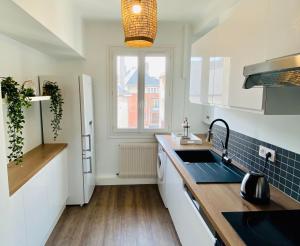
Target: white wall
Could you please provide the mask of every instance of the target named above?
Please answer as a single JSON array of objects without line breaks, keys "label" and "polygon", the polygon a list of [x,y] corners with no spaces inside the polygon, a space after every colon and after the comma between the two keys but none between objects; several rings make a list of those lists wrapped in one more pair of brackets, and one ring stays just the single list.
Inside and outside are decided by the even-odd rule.
[{"label": "white wall", "polygon": [[[11,76],[20,83],[26,80],[33,80],[37,85],[37,76],[40,74],[57,74],[57,61],[52,58],[3,35],[0,34],[0,77]],[[0,216],[1,220],[0,225],[0,232],[1,244],[6,246],[15,245],[14,242],[16,238],[15,233],[19,233],[12,230],[12,213],[11,215],[12,204],[9,195],[8,178],[6,165],[8,161],[6,157],[8,153],[8,143],[6,133],[6,106],[0,96],[0,180]],[[24,129],[25,144],[24,151],[25,152],[35,147],[41,143],[41,133],[39,111],[38,103],[34,103],[31,108],[25,111],[25,115],[26,123]]]},{"label": "white wall", "polygon": [[68,45],[79,53],[79,54],[83,54],[82,37],[82,22],[81,17],[75,8],[73,0],[53,0],[49,1],[31,0],[32,1],[24,0],[11,0],[16,4],[24,10],[30,15],[44,26]]},{"label": "white wall", "polygon": [[266,116],[254,113],[241,111],[232,109],[227,109],[215,108],[215,118],[223,118],[228,122],[231,129],[246,135],[272,144],[297,153],[300,153],[300,133],[299,129],[300,123],[300,116]]},{"label": "white wall", "polygon": [[[84,72],[91,75],[94,80],[95,111],[96,139],[96,151],[98,183],[107,183],[116,182],[115,175],[118,171],[117,154],[117,147],[120,142],[138,142],[153,141],[154,138],[150,140],[142,139],[116,139],[110,138],[108,128],[110,114],[108,111],[108,107],[107,103],[109,94],[108,89],[108,50],[110,46],[123,46],[123,32],[121,23],[117,22],[89,22],[86,24],[85,37],[85,46],[86,62],[84,68]],[[177,130],[181,130],[181,124],[186,113],[190,114],[193,110],[201,113],[201,107],[193,106],[183,103],[186,97],[185,93],[186,89],[186,84],[184,76],[184,51],[185,47],[184,36],[184,25],[176,23],[159,23],[158,35],[155,43],[155,47],[174,47],[173,88],[172,125],[172,129]],[[201,129],[200,121],[201,117],[197,117],[194,121],[191,122],[195,129]],[[189,109],[185,112],[185,108]]]},{"label": "white wall", "polygon": [[[52,58],[22,44],[0,34],[0,76],[12,76],[17,82],[22,83],[27,80],[32,80],[37,84],[39,74],[52,74],[56,73],[56,61]],[[39,110],[39,103],[33,103],[31,108],[25,110],[25,117],[26,123],[24,127],[24,136],[25,140],[24,151],[25,152],[35,147],[41,143],[41,134]],[[5,104],[0,106],[2,106],[4,113],[4,118],[6,118],[6,108]],[[6,136],[6,147],[8,147],[7,134]],[[6,152],[8,153],[8,148]]]}]

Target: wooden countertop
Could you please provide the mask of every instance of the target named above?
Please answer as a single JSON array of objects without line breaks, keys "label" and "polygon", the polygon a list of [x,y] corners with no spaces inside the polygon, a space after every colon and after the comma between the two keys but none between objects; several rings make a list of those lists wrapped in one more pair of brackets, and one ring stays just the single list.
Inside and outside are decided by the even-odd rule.
[{"label": "wooden countertop", "polygon": [[246,245],[239,236],[223,216],[221,212],[246,211],[280,210],[293,209],[300,209],[300,203],[299,203],[286,195],[274,187],[270,185],[271,197],[271,202],[267,205],[255,205],[248,202],[240,197],[240,184],[196,184],[175,153],[174,150],[189,149],[209,149],[212,147],[208,144],[183,146],[179,144],[169,135],[156,135],[157,140],[162,146],[171,160],[186,184],[189,188],[201,206],[205,214],[225,244],[229,246]]},{"label": "wooden countertop", "polygon": [[10,196],[12,195],[20,188],[29,180],[40,170],[52,160],[56,156],[63,150],[67,147],[67,144],[43,144],[45,145],[40,145],[23,155],[23,161],[20,165],[16,165],[12,163],[8,163],[8,174],[9,190]]}]

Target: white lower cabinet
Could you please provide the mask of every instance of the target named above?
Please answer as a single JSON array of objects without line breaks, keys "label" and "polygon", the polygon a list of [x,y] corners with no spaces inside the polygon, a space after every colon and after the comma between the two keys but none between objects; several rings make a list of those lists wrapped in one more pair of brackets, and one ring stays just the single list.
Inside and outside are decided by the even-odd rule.
[{"label": "white lower cabinet", "polygon": [[171,217],[180,240],[183,246],[194,246],[196,245],[211,246],[215,245],[216,239],[210,230],[202,217],[199,212],[194,205],[186,191],[184,187],[183,181],[170,159],[168,157],[167,163],[167,167],[166,190],[168,207]]},{"label": "white lower cabinet", "polygon": [[67,150],[65,149],[53,159],[15,193],[10,197],[13,229],[16,233],[13,233],[13,245],[22,246],[20,245],[37,246],[44,245],[52,231],[66,205],[67,193]]},{"label": "white lower cabinet", "polygon": [[10,215],[12,228],[11,228],[13,232],[17,232],[16,233],[12,233],[12,236],[11,241],[12,245],[18,245],[20,246],[27,245],[27,236],[26,231],[25,216],[24,211],[23,192],[23,188],[25,187],[22,187],[14,194],[10,197],[10,203],[11,213]]},{"label": "white lower cabinet", "polygon": [[23,196],[25,219],[25,223],[28,245],[41,245],[45,238],[50,227],[50,207],[48,194],[47,189],[48,184],[50,177],[48,168],[51,169],[53,167],[47,166],[55,163],[51,162],[45,167],[27,183],[24,186],[23,192]]}]

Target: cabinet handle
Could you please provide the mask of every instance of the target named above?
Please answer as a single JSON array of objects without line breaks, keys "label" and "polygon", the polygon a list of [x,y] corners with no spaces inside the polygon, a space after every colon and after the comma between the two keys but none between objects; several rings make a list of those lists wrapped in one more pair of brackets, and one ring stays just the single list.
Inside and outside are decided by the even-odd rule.
[{"label": "cabinet handle", "polygon": [[88,138],[88,142],[89,144],[88,149],[83,149],[83,151],[91,151],[91,135],[89,134],[87,135],[82,135],[82,137],[87,137]]},{"label": "cabinet handle", "polygon": [[84,160],[89,160],[89,171],[85,172],[87,171],[82,172],[85,174],[89,174],[92,173],[92,157],[91,156],[89,157],[83,157]]}]

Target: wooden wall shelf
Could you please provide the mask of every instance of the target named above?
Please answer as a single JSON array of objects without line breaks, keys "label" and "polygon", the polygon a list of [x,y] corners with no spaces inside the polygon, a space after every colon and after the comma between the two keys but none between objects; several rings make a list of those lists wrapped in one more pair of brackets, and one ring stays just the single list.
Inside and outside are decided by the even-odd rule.
[{"label": "wooden wall shelf", "polygon": [[23,161],[20,165],[16,165],[12,162],[8,164],[8,173],[9,191],[11,197],[14,193],[18,190],[40,170],[45,166],[56,156],[67,147],[67,144],[42,144],[23,155]]}]

